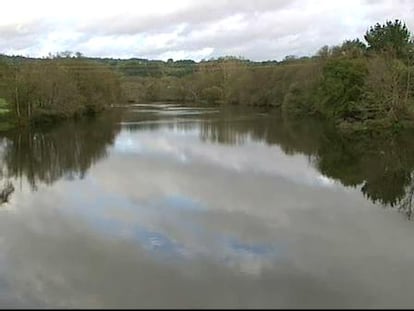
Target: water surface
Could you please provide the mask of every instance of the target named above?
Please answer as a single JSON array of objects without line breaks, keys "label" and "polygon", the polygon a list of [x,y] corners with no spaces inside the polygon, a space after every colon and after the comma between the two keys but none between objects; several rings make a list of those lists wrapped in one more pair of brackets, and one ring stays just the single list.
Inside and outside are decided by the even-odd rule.
[{"label": "water surface", "polygon": [[0,305],[4,307],[348,307],[412,307],[414,303],[411,286],[414,280],[414,223],[410,220],[413,185],[414,152],[413,133],[407,132],[397,136],[341,136],[322,122],[314,120],[287,121],[274,112],[263,110],[243,110],[239,108],[193,107],[166,105],[139,105],[126,109],[116,109],[97,118],[64,123],[51,129],[18,131],[5,134],[1,142],[2,182],[12,182],[15,189],[8,202],[0,206]]}]

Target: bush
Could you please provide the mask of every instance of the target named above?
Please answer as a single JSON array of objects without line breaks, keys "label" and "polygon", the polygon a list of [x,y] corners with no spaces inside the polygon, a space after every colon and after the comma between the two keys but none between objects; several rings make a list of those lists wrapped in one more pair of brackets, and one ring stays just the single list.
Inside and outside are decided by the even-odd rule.
[{"label": "bush", "polygon": [[365,78],[367,75],[367,70],[365,62],[361,59],[352,60],[348,59],[332,59],[326,63],[323,69],[323,77],[319,89],[320,111],[321,113],[333,118],[336,119],[360,118],[358,107],[362,97]]},{"label": "bush", "polygon": [[205,100],[210,104],[211,104],[215,103],[223,98],[223,89],[217,86],[213,86],[202,90],[201,97],[201,98]]}]

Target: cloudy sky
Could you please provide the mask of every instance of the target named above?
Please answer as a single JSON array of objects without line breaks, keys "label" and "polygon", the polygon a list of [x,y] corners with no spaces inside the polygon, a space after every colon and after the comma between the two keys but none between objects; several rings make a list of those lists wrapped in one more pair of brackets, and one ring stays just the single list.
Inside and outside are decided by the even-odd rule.
[{"label": "cloudy sky", "polygon": [[343,1],[321,0],[317,1],[307,0],[161,0],[142,1],[134,0],[100,1],[76,0],[69,1],[41,0],[36,1],[24,0],[3,2],[0,14],[0,53],[42,57],[55,52],[67,50],[79,51],[88,56],[124,58],[139,57],[154,59],[199,59],[228,55],[241,56],[254,60],[282,59],[286,55],[306,56],[314,54],[321,46],[337,44],[344,40],[363,36],[370,25],[390,19],[398,18],[404,20],[410,29],[414,29],[414,0],[349,0]]}]

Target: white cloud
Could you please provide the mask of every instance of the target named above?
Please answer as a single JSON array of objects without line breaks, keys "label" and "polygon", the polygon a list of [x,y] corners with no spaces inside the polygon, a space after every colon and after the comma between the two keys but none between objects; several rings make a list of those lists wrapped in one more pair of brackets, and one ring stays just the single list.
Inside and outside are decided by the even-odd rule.
[{"label": "white cloud", "polygon": [[243,56],[255,60],[280,59],[289,54],[304,55],[313,55],[321,46],[337,44],[348,38],[361,37],[370,25],[390,19],[398,18],[406,21],[411,30],[414,26],[412,16],[414,5],[412,1],[398,0],[366,1],[351,0],[347,1],[318,1],[316,6],[314,1],[260,0],[195,1],[183,0],[174,1],[160,0],[146,1],[120,0],[115,2],[105,1],[84,1],[74,0],[66,4],[56,1],[42,0],[37,2],[31,1],[7,2],[0,13],[0,52],[38,56],[44,56],[51,52],[66,50],[80,51],[89,56],[122,57],[143,57],[159,59],[176,58],[192,58],[197,60],[214,56],[231,55]]}]

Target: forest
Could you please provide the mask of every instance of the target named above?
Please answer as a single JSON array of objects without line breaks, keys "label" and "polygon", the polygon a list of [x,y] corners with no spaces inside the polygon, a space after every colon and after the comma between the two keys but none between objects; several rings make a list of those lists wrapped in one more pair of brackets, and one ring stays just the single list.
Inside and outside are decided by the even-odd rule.
[{"label": "forest", "polygon": [[0,60],[0,126],[5,129],[17,126],[23,126],[34,123],[39,124],[49,123],[57,120],[89,114],[94,114],[107,108],[122,100],[122,96],[119,76],[107,65],[79,57],[71,57],[57,55],[44,59],[35,59],[20,57],[2,56]]},{"label": "forest", "polygon": [[305,115],[312,115],[330,120],[340,129],[360,130],[409,127],[414,125],[414,87],[412,81],[414,46],[412,35],[404,22],[397,20],[371,26],[361,39],[347,40],[336,46],[324,46],[315,55],[308,57],[287,56],[281,61],[269,61],[257,62],[238,57],[229,56],[197,62],[190,60],[164,61],[141,59],[106,59],[84,57],[81,53],[63,52],[40,59],[2,55],[0,59],[0,123],[2,128],[6,128],[96,113],[114,105],[150,102],[179,102],[185,104],[220,105],[265,106],[279,109],[284,115],[295,118]]},{"label": "forest", "polygon": [[125,95],[130,102],[161,101],[177,101],[190,103],[259,106],[277,107],[286,116],[299,117],[305,115],[313,115],[330,120],[340,128],[355,130],[412,127],[414,118],[414,87],[412,81],[414,47],[412,35],[405,23],[395,20],[372,26],[366,31],[363,41],[359,38],[345,41],[337,46],[324,46],[313,57],[304,57],[286,56],[283,61],[254,62],[236,57],[224,57],[192,64],[187,64],[188,70],[178,70],[175,62],[166,63],[163,67],[157,67],[148,72],[142,70],[140,74],[132,74],[133,62],[119,67],[124,77],[123,87]]}]

